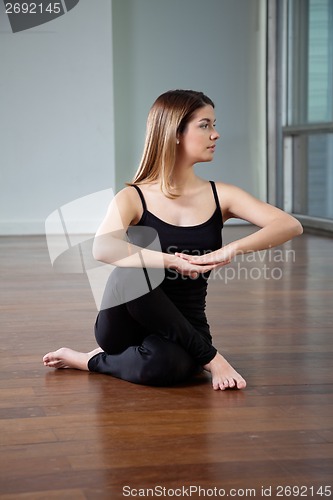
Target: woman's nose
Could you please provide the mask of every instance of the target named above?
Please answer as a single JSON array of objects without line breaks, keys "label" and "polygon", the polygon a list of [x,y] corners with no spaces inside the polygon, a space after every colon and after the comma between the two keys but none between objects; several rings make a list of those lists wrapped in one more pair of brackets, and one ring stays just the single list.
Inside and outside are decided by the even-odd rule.
[{"label": "woman's nose", "polygon": [[214,130],[213,132],[212,130],[211,137],[210,135],[211,140],[216,140],[220,138],[220,134],[216,131],[218,130]]}]

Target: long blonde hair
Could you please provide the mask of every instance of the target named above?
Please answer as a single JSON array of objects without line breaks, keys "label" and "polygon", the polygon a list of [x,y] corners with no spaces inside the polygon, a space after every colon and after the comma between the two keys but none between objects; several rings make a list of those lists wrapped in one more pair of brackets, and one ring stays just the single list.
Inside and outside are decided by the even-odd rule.
[{"label": "long blonde hair", "polygon": [[211,99],[201,92],[190,90],[171,90],[160,95],[153,104],[148,115],[145,144],[142,157],[137,171],[130,185],[148,183],[160,180],[160,186],[163,193],[167,196],[173,198],[171,181],[176,158],[176,142],[178,135],[182,134],[191,118],[196,110],[207,105],[215,106]]}]

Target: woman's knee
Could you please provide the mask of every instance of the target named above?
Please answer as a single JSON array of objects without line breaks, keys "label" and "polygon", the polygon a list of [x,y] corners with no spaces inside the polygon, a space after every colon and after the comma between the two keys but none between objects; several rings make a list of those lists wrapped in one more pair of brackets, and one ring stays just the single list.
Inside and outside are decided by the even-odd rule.
[{"label": "woman's knee", "polygon": [[197,368],[194,360],[182,347],[175,343],[154,335],[149,335],[138,349],[145,362],[141,366],[138,376],[138,382],[145,385],[168,386],[184,382],[192,376]]}]

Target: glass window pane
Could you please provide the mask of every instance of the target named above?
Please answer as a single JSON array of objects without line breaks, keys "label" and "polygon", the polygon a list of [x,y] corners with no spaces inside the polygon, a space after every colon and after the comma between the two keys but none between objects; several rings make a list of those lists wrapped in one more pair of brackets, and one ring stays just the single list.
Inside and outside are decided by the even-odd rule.
[{"label": "glass window pane", "polygon": [[333,107],[332,103],[333,83],[332,75],[333,69],[332,35],[333,27],[331,16],[333,2],[330,0],[309,0],[309,27],[308,50],[308,122],[324,122],[333,120]]},{"label": "glass window pane", "polygon": [[305,135],[298,138],[295,145],[294,168],[294,211],[299,214],[329,219],[333,219],[333,134],[321,134]]},{"label": "glass window pane", "polygon": [[333,0],[293,0],[289,2],[288,23],[288,68],[289,77],[288,85],[287,108],[288,125],[303,125],[311,123],[324,123],[333,121]]}]

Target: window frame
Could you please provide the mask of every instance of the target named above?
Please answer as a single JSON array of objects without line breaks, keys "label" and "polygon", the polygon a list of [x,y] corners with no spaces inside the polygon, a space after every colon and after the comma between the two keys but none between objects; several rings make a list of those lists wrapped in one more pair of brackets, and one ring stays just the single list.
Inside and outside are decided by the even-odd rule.
[{"label": "window frame", "polygon": [[[267,143],[267,152],[268,182],[267,186],[268,202],[280,207],[293,215],[307,228],[316,229],[333,232],[333,219],[316,217],[299,213],[296,209],[307,205],[307,174],[302,167],[307,149],[307,138],[311,135],[333,133],[333,122],[304,124],[307,113],[307,88],[303,82],[299,93],[299,82],[304,76],[306,69],[306,57],[304,57],[299,69],[297,81],[290,82],[289,76],[292,62],[288,57],[290,40],[289,35],[288,23],[298,23],[299,19],[291,19],[291,0],[267,0]],[[286,125],[290,119],[288,112],[288,103],[291,93],[294,99],[297,94],[297,121],[303,125]],[[294,180],[297,175],[297,181],[302,183],[301,195],[294,199]],[[293,0],[293,6],[297,5],[305,0]],[[296,113],[293,109],[293,121],[295,121]],[[305,31],[300,38],[304,41]],[[298,48],[292,52],[296,55]]]}]

